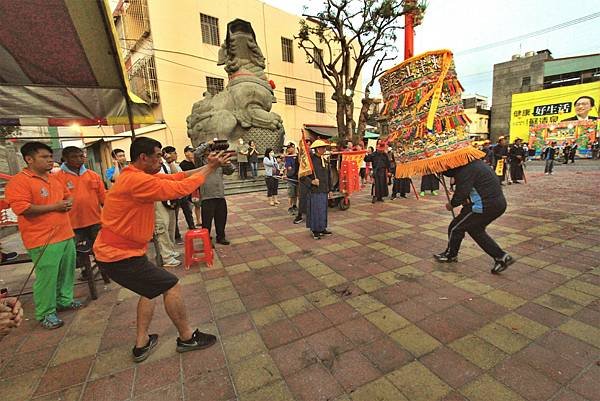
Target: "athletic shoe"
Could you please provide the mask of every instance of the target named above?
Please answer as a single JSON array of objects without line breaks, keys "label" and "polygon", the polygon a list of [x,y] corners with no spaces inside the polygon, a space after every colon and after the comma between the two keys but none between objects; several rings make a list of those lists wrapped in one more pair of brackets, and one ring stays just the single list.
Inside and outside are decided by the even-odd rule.
[{"label": "athletic shoe", "polygon": [[303,217],[300,216],[299,218],[298,216],[293,220],[293,224],[299,224],[304,221]]},{"label": "athletic shoe", "polygon": [[163,268],[174,268],[180,265],[181,263],[182,262],[178,260],[173,258],[163,262]]},{"label": "athletic shoe", "polygon": [[170,256],[175,259],[180,257],[182,255],[179,252],[175,251],[173,251]]},{"label": "athletic shoe", "polygon": [[291,208],[288,208],[288,213],[290,214],[294,214],[295,212],[294,208],[293,207],[289,207]]},{"label": "athletic shoe", "polygon": [[18,253],[16,252],[10,252],[6,253],[2,252],[0,255],[0,262],[2,263],[14,260],[15,259],[17,259],[18,255]]},{"label": "athletic shoe", "polygon": [[134,346],[132,350],[133,358],[134,362],[138,363],[143,361],[147,359],[150,355],[151,351],[156,345],[158,341],[158,334],[150,334],[148,342],[145,346],[139,348]]},{"label": "athletic shoe", "polygon": [[193,334],[191,339],[186,341],[181,340],[178,336],[177,340],[177,344],[176,351],[181,353],[195,350],[207,348],[211,346],[216,343],[216,338],[213,334],[202,333],[197,329]]},{"label": "athletic shoe", "polygon": [[319,234],[324,235],[330,235],[334,234],[330,231],[326,229],[324,230]]},{"label": "athletic shoe", "polygon": [[422,190],[419,194],[419,196],[424,197],[425,196],[425,192],[423,191]]},{"label": "athletic shoe", "polygon": [[371,201],[372,204],[375,204],[376,202],[376,197],[373,197]]},{"label": "athletic shoe", "polygon": [[313,239],[318,240],[322,239],[321,238],[321,234],[319,233],[313,232],[312,235],[313,235]]},{"label": "athletic shoe", "polygon": [[499,259],[495,259],[495,263],[493,268],[491,269],[491,273],[493,274],[497,274],[505,270],[511,265],[514,263],[514,258],[512,258],[509,254],[505,253],[503,257]]},{"label": "athletic shoe", "polygon": [[390,197],[390,200],[392,200],[396,199],[396,196],[394,195]]},{"label": "athletic shoe", "polygon": [[449,255],[445,250],[444,252],[437,254],[433,255],[436,260],[441,263],[451,263],[456,262],[458,261],[457,256],[455,256]]},{"label": "athletic shoe", "polygon": [[438,191],[434,190],[432,190],[431,193],[432,195],[437,196],[439,194]]},{"label": "athletic shoe", "polygon": [[551,174],[547,172],[543,174],[547,175]]},{"label": "athletic shoe", "polygon": [[218,239],[215,241],[219,244],[224,245],[230,245],[230,241],[226,240],[228,239],[222,238],[224,239]]},{"label": "athletic shoe", "polygon": [[54,313],[47,315],[40,322],[41,326],[49,330],[56,329],[64,325],[64,322]]},{"label": "athletic shoe", "polygon": [[402,194],[399,196],[406,199],[408,197],[404,194]]},{"label": "athletic shoe", "polygon": [[85,306],[82,302],[77,300],[73,300],[70,305],[64,306],[57,306],[57,311],[75,310],[83,308]]}]

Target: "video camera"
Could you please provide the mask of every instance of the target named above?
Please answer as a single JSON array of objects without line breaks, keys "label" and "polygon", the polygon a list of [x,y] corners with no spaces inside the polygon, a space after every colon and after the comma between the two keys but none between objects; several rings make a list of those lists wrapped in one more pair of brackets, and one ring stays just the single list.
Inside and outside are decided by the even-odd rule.
[{"label": "video camera", "polygon": [[207,150],[210,152],[218,152],[222,151],[227,152],[229,147],[229,144],[227,140],[214,140],[213,142],[208,144]]}]

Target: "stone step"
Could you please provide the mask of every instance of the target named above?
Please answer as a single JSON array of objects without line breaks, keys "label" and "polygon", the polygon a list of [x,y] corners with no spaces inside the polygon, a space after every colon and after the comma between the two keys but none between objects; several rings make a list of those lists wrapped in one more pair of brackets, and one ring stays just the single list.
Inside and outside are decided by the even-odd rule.
[{"label": "stone step", "polygon": [[[232,180],[232,178],[224,180],[224,187],[226,195],[231,195],[247,193],[266,191],[266,185],[264,177],[259,177],[255,180],[250,179],[246,180],[240,180],[236,178]],[[287,183],[284,181],[280,181],[279,186],[279,190],[285,190],[287,187]]]}]

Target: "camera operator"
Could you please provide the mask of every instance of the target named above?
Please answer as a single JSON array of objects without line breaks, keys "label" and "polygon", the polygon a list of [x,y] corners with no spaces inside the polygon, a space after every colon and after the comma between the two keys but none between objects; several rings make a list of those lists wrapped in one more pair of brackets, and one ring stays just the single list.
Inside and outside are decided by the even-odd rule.
[{"label": "camera operator", "polygon": [[[224,166],[217,168],[214,173],[207,177],[204,184],[200,187],[201,203],[202,227],[211,231],[213,219],[215,223],[216,237],[216,242],[223,245],[228,245],[231,243],[226,239],[225,228],[227,220],[227,203],[225,198],[224,189],[223,175],[232,175],[235,170],[232,164],[229,163]],[[201,155],[199,167],[206,164],[209,153],[214,149],[216,144],[210,143],[200,144],[195,153]]]}]

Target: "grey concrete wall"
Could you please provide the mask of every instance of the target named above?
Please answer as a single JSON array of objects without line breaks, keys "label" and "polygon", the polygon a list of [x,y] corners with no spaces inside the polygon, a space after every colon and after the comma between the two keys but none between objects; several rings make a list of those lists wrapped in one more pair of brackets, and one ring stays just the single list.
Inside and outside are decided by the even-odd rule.
[{"label": "grey concrete wall", "polygon": [[[494,65],[492,106],[490,124],[490,134],[491,140],[495,141],[498,137],[502,135],[506,136],[510,134],[509,129],[512,94],[526,92],[535,91],[543,89],[544,71],[544,61],[552,57],[547,53],[542,53],[532,56],[497,64]],[[529,76],[531,80],[529,85],[522,86],[522,79]]]}]

